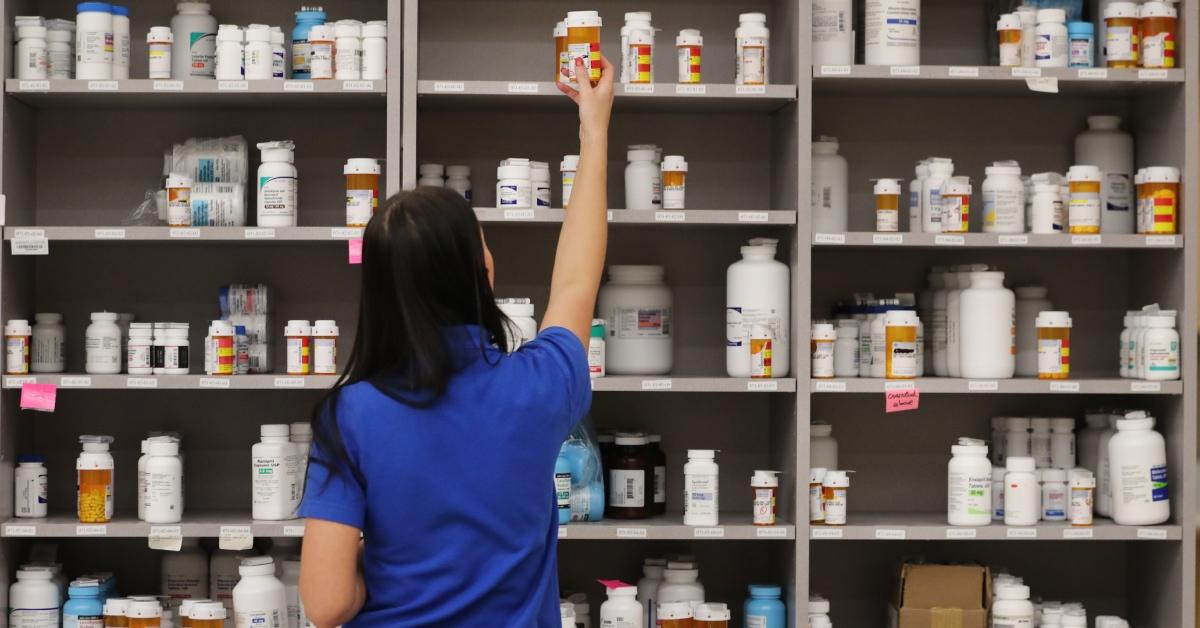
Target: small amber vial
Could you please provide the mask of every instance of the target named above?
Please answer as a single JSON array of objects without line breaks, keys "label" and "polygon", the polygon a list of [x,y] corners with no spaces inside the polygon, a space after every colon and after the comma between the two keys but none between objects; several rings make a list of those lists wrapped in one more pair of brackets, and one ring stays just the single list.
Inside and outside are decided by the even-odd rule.
[{"label": "small amber vial", "polygon": [[556,25],[553,32],[555,43],[555,82],[561,82],[565,80],[563,73],[564,70],[569,69],[570,65],[569,61],[570,57],[567,53],[567,37],[568,31],[564,21],[560,21]]},{"label": "small amber vial", "polygon": [[104,628],[128,628],[129,624],[127,614],[128,608],[131,602],[128,598],[109,598],[104,602],[103,613]]},{"label": "small amber vial", "polygon": [[901,189],[900,181],[894,179],[879,179],[874,188],[875,200],[876,232],[899,232],[899,208]]},{"label": "small amber vial", "polygon": [[890,310],[885,317],[885,375],[887,379],[914,379],[917,374],[917,329],[919,321],[916,312],[909,310]]},{"label": "small amber vial", "polygon": [[1079,165],[1070,167],[1067,175],[1069,190],[1068,222],[1070,234],[1100,234],[1101,207],[1100,203],[1101,181],[1101,172],[1098,166]]},{"label": "small amber vial", "polygon": [[1070,331],[1072,322],[1068,312],[1058,311],[1043,311],[1038,314],[1036,321],[1038,344],[1038,379],[1051,380],[1064,380],[1069,378],[1070,356]]},{"label": "small amber vial", "polygon": [[694,628],[728,628],[731,618],[731,612],[726,604],[722,603],[706,603],[698,605],[695,611],[695,619],[693,623]]},{"label": "small amber vial", "polygon": [[1178,12],[1169,2],[1150,1],[1143,4],[1141,8],[1141,53],[1142,67],[1167,69],[1176,67],[1176,33],[1178,26]]},{"label": "small amber vial", "polygon": [[1178,168],[1170,167],[1150,167],[1145,169],[1143,179],[1143,191],[1146,201],[1147,233],[1158,235],[1172,235],[1178,233],[1178,208],[1180,188],[1180,172]]},{"label": "small amber vial", "polygon": [[688,170],[688,164],[683,156],[677,155],[668,155],[663,158],[661,169],[662,185],[662,209],[685,209],[686,181]]},{"label": "small amber vial", "polygon": [[227,616],[227,612],[224,606],[221,602],[211,602],[198,603],[192,607],[191,620],[191,628],[224,628],[225,620]]},{"label": "small amber vial", "polygon": [[346,180],[346,213],[347,227],[365,227],[378,209],[379,203],[379,185],[381,169],[377,160],[369,158],[350,158],[344,166],[344,173]]},{"label": "small amber vial", "polygon": [[600,51],[600,36],[602,21],[597,11],[570,11],[566,17],[565,24],[567,28],[568,82],[574,83],[576,79],[575,72],[575,60],[582,58],[584,67],[589,73],[590,81],[594,85],[598,82],[601,76]]},{"label": "small amber vial", "polygon": [[1104,42],[1107,68],[1136,68],[1139,64],[1139,54],[1141,30],[1141,23],[1138,5],[1133,2],[1113,2],[1106,7],[1104,14],[1106,29]]},{"label": "small amber vial", "polygon": [[108,507],[112,500],[113,474],[113,469],[90,469],[78,471],[78,511],[80,523],[89,524],[99,524],[108,523],[111,517]]},{"label": "small amber vial", "polygon": [[657,628],[694,628],[693,611],[692,605],[688,602],[668,602],[659,604],[657,608]]},{"label": "small amber vial", "polygon": [[129,628],[160,628],[161,622],[162,607],[157,599],[133,599],[130,604],[127,612]]},{"label": "small amber vial", "polygon": [[1000,16],[997,26],[999,45],[999,66],[1004,67],[1018,67],[1022,65],[1021,49],[1023,29],[1018,14],[1005,14]]}]

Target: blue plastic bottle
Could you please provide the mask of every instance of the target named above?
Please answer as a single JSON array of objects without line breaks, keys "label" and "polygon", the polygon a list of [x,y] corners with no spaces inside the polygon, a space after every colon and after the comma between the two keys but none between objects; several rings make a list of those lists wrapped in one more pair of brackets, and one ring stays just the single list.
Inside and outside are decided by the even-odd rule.
[{"label": "blue plastic bottle", "polygon": [[555,467],[555,491],[559,525],[567,525],[571,519],[571,495],[572,489],[571,462],[565,450],[560,448]]},{"label": "blue plastic bottle", "polygon": [[745,620],[744,625],[748,628],[784,628],[786,612],[785,606],[781,599],[782,591],[780,586],[772,585],[750,584],[749,589],[750,597],[745,604]]},{"label": "blue plastic bottle", "polygon": [[308,40],[310,30],[312,26],[325,24],[326,15],[322,7],[316,7],[302,6],[300,11],[295,12],[296,24],[292,32],[292,79],[311,79],[310,65],[311,47]]},{"label": "blue plastic bottle", "polygon": [[103,603],[101,599],[101,589],[98,582],[94,580],[76,580],[71,583],[68,589],[69,597],[63,608],[63,628],[85,628],[103,625]]}]

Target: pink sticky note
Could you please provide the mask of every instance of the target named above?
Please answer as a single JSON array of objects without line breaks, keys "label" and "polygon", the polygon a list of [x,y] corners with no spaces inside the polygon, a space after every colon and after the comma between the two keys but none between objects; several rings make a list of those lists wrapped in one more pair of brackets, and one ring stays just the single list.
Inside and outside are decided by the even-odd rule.
[{"label": "pink sticky note", "polygon": [[635,585],[629,584],[619,580],[612,580],[598,579],[597,582],[610,589],[616,589],[630,587]]},{"label": "pink sticky note", "polygon": [[354,265],[358,265],[362,263],[362,253],[363,239],[348,239],[348,246],[349,264]]},{"label": "pink sticky note", "polygon": [[885,409],[886,413],[898,412],[915,410],[919,408],[919,389],[915,388],[909,389],[903,389],[889,390],[885,391]]},{"label": "pink sticky note", "polygon": [[22,387],[20,406],[23,409],[46,412],[54,412],[56,405],[57,386],[53,384],[26,383]]}]

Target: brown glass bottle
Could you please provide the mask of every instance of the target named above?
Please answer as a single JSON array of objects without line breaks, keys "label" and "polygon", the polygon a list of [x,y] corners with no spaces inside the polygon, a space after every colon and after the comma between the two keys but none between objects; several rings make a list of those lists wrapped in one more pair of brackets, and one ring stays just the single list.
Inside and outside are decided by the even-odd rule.
[{"label": "brown glass bottle", "polygon": [[650,517],[653,512],[654,468],[653,456],[646,436],[639,434],[618,434],[615,440],[615,446],[610,456],[608,472],[608,498],[606,502],[606,517],[617,519],[642,519]]}]

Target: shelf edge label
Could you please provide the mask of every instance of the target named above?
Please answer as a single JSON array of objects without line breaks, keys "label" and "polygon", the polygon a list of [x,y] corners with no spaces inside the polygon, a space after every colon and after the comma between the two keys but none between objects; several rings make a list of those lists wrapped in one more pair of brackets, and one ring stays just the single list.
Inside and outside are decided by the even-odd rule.
[{"label": "shelf edge label", "polygon": [[1084,528],[1068,528],[1062,530],[1062,539],[1090,539],[1094,538],[1094,530],[1089,527]]},{"label": "shelf edge label", "polygon": [[999,388],[998,381],[990,380],[969,380],[968,383],[967,390],[973,392],[991,392],[998,391]]},{"label": "shelf edge label", "polygon": [[508,93],[525,94],[534,94],[539,93],[540,87],[538,83],[534,82],[509,82],[507,85],[507,89]]},{"label": "shelf edge label", "polygon": [[779,390],[778,381],[772,380],[756,381],[752,380],[752,381],[747,382],[747,392],[775,392]]},{"label": "shelf edge label", "polygon": [[843,539],[843,530],[840,528],[834,528],[822,526],[811,526],[810,538],[815,539]]},{"label": "shelf edge label", "polygon": [[686,222],[686,212],[680,211],[656,211],[654,217],[655,222],[662,222],[679,223]]},{"label": "shelf edge label", "polygon": [[1149,235],[1144,237],[1146,246],[1153,246],[1172,247],[1176,246],[1176,235]]},{"label": "shelf edge label", "polygon": [[980,75],[980,71],[978,66],[950,66],[948,69],[948,76],[958,78],[978,78]]},{"label": "shelf edge label", "polygon": [[756,529],[756,538],[780,538],[784,539],[788,538],[788,531],[786,528],[774,527],[760,527]]},{"label": "shelf edge label", "polygon": [[646,528],[640,528],[618,527],[616,530],[616,538],[629,538],[642,539],[647,538],[648,532]]},{"label": "shelf edge label", "polygon": [[675,87],[675,93],[678,95],[705,95],[707,86],[702,84],[677,84]]},{"label": "shelf edge label", "polygon": [[158,388],[158,378],[128,377],[126,383],[127,388]]},{"label": "shelf edge label", "polygon": [[63,388],[87,388],[92,386],[92,378],[89,376],[62,376],[59,382],[59,386]]},{"label": "shelf edge label", "polygon": [[253,545],[254,537],[250,526],[236,526],[220,525],[219,542],[219,549],[225,550],[238,551],[250,549]]},{"label": "shelf edge label", "polygon": [[921,75],[921,67],[918,65],[910,65],[906,66],[890,66],[889,71],[889,76],[917,77]]},{"label": "shelf edge label", "polygon": [[846,240],[845,234],[829,233],[815,233],[813,237],[813,242],[817,244],[845,244]]},{"label": "shelf edge label", "polygon": [[183,91],[185,86],[183,80],[154,80],[152,87],[153,91]]},{"label": "shelf edge label", "polygon": [[32,537],[37,535],[37,528],[33,525],[4,525],[4,537]]},{"label": "shelf edge label", "polygon": [[655,88],[654,84],[625,84],[623,87],[623,94],[652,94],[655,92]]},{"label": "shelf edge label", "polygon": [[1108,70],[1105,68],[1086,68],[1078,70],[1077,75],[1078,79],[1097,79],[1104,80],[1108,78]]},{"label": "shelf edge label", "polygon": [[1080,390],[1080,382],[1063,382],[1051,382],[1049,385],[1050,392],[1055,392],[1078,393]]},{"label": "shelf edge label", "polygon": [[369,80],[344,80],[342,83],[342,91],[374,91],[374,82]]},{"label": "shelf edge label", "polygon": [[313,92],[315,88],[313,81],[301,80],[285,80],[283,86],[284,92]]},{"label": "shelf edge label", "polygon": [[1006,246],[1019,246],[1028,245],[1029,240],[1027,235],[999,235],[997,241],[999,245]]},{"label": "shelf edge label", "polygon": [[878,540],[905,540],[907,537],[906,530],[902,529],[875,529],[875,538]]},{"label": "shelf edge label", "polygon": [[766,85],[735,85],[735,95],[766,95]]},{"label": "shelf edge label", "polygon": [[1142,69],[1138,71],[1138,80],[1160,80],[1167,79],[1169,75],[1167,69]]},{"label": "shelf edge label", "polygon": [[769,220],[769,216],[768,212],[738,212],[738,223],[767,223]]},{"label": "shelf edge label", "polygon": [[79,537],[96,536],[107,536],[107,525],[77,525],[75,535]]},{"label": "shelf edge label", "polygon": [[283,528],[283,535],[286,537],[303,537],[305,533],[305,525],[285,525]]},{"label": "shelf edge label", "polygon": [[117,228],[99,228],[94,230],[94,238],[98,240],[120,240],[126,238],[126,230]]},{"label": "shelf edge label", "polygon": [[1130,392],[1142,392],[1157,393],[1162,391],[1161,382],[1155,382],[1135,381],[1130,383]]},{"label": "shelf edge label", "polygon": [[227,377],[201,377],[198,381],[198,387],[208,389],[226,389],[230,388],[231,382],[231,378]]},{"label": "shelf edge label", "polygon": [[1027,527],[1029,528],[1021,527],[1011,527],[1006,529],[1006,538],[1013,538],[1025,539],[1032,538],[1037,538],[1038,534],[1037,528]]},{"label": "shelf edge label", "polygon": [[965,237],[961,235],[940,234],[935,236],[935,245],[961,246],[965,245]]},{"label": "shelf edge label", "polygon": [[169,238],[178,239],[197,239],[201,237],[200,230],[195,228],[171,228],[169,231]]},{"label": "shelf edge label", "polygon": [[50,90],[50,82],[47,80],[21,80],[19,83],[19,91],[27,91],[46,92]]},{"label": "shelf edge label", "polygon": [[49,240],[45,237],[38,237],[26,238],[16,237],[10,241],[11,254],[15,256],[22,255],[32,256],[49,255]]},{"label": "shelf edge label", "polygon": [[217,87],[218,91],[248,91],[248,81],[242,80],[240,81],[234,80],[232,81],[218,81]]},{"label": "shelf edge label", "polygon": [[1077,246],[1089,246],[1102,244],[1102,236],[1098,234],[1073,234],[1071,237],[1071,244]]},{"label": "shelf edge label", "polygon": [[1013,67],[1011,70],[1011,76],[1015,78],[1036,78],[1042,76],[1041,68],[1033,67],[1034,68],[1024,67]]},{"label": "shelf edge label", "polygon": [[558,539],[565,539],[569,537],[568,527],[561,524],[558,528]]},{"label": "shelf edge label", "polygon": [[8,377],[4,379],[4,388],[21,388],[27,384],[36,384],[38,379],[34,376],[30,376],[26,377]]},{"label": "shelf edge label", "polygon": [[845,382],[827,381],[814,381],[814,392],[844,392],[847,390],[847,386]]},{"label": "shelf edge label", "polygon": [[439,93],[461,93],[465,91],[465,85],[463,82],[441,81],[436,81],[434,84],[434,92]]},{"label": "shelf edge label", "polygon": [[1136,538],[1147,540],[1165,540],[1169,537],[1165,529],[1144,528],[1139,528],[1136,533]]},{"label": "shelf edge label", "polygon": [[725,527],[698,527],[693,529],[693,538],[725,538]]},{"label": "shelf edge label", "polygon": [[301,377],[275,377],[273,382],[274,388],[305,388],[305,378]]},{"label": "shelf edge label", "polygon": [[848,76],[852,73],[852,69],[850,65],[821,65],[819,68],[819,72],[821,76]]},{"label": "shelf edge label", "polygon": [[246,228],[244,231],[244,239],[250,240],[255,239],[273,239],[277,236],[274,228]]},{"label": "shelf edge label", "polygon": [[641,383],[641,389],[644,391],[663,391],[672,390],[673,386],[673,380],[669,379],[659,379],[655,380],[643,380]]},{"label": "shelf edge label", "polygon": [[150,549],[165,551],[180,551],[182,546],[182,526],[165,526],[151,525],[147,540],[147,544]]},{"label": "shelf edge label", "polygon": [[330,239],[346,239],[361,238],[363,234],[363,228],[353,227],[347,227],[343,228],[332,228],[330,232]]},{"label": "shelf edge label", "polygon": [[958,540],[965,539],[975,539],[978,537],[976,528],[956,528],[952,527],[945,530],[945,538]]},{"label": "shelf edge label", "polygon": [[535,209],[505,209],[503,212],[503,219],[507,221],[527,221],[535,219]]},{"label": "shelf edge label", "polygon": [[87,82],[87,91],[119,91],[119,85],[118,81],[112,80],[93,80]]},{"label": "shelf edge label", "polygon": [[902,245],[904,242],[904,238],[903,234],[897,233],[875,233],[872,237],[872,244],[879,245]]}]

